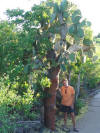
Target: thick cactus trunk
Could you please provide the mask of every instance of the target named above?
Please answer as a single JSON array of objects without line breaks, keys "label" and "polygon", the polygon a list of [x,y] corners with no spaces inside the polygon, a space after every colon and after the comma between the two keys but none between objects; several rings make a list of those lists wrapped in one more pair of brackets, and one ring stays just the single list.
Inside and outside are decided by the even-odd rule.
[{"label": "thick cactus trunk", "polygon": [[58,82],[59,78],[58,80],[59,74],[59,68],[54,68],[50,70],[49,73],[50,73],[49,76],[50,74],[51,83],[51,87],[50,88],[46,88],[45,91],[48,95],[49,93],[49,97],[47,98],[45,98],[44,103],[44,123],[46,127],[52,130],[55,130],[55,120],[56,106],[56,90],[58,87]]}]

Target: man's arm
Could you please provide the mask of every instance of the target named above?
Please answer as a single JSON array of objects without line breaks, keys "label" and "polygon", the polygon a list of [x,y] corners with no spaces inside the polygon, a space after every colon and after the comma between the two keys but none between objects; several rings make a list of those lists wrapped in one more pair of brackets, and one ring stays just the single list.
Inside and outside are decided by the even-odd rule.
[{"label": "man's arm", "polygon": [[73,98],[72,104],[73,109],[74,108],[75,96],[76,95],[72,94],[72,100]]}]

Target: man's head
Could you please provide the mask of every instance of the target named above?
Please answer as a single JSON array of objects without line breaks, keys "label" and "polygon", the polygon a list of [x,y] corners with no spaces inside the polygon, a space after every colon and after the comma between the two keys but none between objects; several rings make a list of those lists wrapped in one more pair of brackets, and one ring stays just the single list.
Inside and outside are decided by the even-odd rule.
[{"label": "man's head", "polygon": [[68,81],[69,80],[65,79],[63,80],[62,81],[62,82],[64,86],[68,86]]}]

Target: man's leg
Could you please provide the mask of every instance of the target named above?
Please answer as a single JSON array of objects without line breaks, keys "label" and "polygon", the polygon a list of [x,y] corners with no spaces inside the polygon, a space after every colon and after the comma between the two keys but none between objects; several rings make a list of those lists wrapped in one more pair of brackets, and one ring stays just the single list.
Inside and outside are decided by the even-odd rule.
[{"label": "man's leg", "polygon": [[68,112],[64,113],[64,130],[67,132],[71,131],[70,130],[67,126],[67,113]]},{"label": "man's leg", "polygon": [[65,112],[64,115],[64,126],[66,126],[67,122],[67,112]]},{"label": "man's leg", "polygon": [[80,131],[76,128],[76,126],[75,116],[74,112],[71,112],[71,116],[73,125],[73,131],[78,132]]},{"label": "man's leg", "polygon": [[76,126],[75,116],[74,112],[71,112],[71,115],[73,126],[74,129]]}]

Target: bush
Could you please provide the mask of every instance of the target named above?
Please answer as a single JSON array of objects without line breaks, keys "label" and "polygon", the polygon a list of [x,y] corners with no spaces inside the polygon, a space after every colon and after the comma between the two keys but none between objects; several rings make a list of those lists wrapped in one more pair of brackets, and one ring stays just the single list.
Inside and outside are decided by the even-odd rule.
[{"label": "bush", "polygon": [[3,81],[1,81],[0,84],[0,133],[13,133],[13,129],[16,127],[16,123],[17,121],[26,120],[32,120],[36,119],[38,115],[35,111],[31,111],[33,106],[34,106],[34,102],[38,101],[37,100],[35,96],[34,98],[34,93],[31,89],[29,85],[28,86],[27,91],[23,93],[23,96],[19,95],[17,91],[10,88],[9,85],[10,84],[6,85],[5,85]]},{"label": "bush", "polygon": [[78,114],[79,114],[82,107],[86,105],[85,104],[81,99],[77,99],[76,103],[75,104],[75,113]]}]

